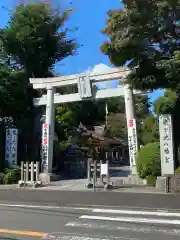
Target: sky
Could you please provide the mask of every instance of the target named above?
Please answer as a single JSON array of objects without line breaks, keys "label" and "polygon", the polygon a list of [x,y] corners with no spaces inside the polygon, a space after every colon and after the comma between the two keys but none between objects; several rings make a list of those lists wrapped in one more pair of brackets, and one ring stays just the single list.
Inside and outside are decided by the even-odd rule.
[{"label": "sky", "polygon": [[[83,72],[99,64],[104,64],[110,66],[109,58],[101,52],[100,47],[105,40],[107,40],[107,36],[103,35],[101,31],[105,26],[106,21],[108,17],[107,12],[111,9],[117,9],[122,7],[120,0],[54,0],[55,5],[56,3],[61,2],[64,9],[70,8],[71,7],[75,9],[68,21],[67,25],[72,31],[72,33],[70,33],[70,37],[76,38],[77,43],[82,46],[78,50],[76,56],[66,58],[65,60],[57,64],[55,68],[56,72],[63,74],[71,74]],[[0,0],[0,13],[1,19],[0,24],[0,28],[4,27],[8,21],[10,10],[21,0]],[[152,101],[161,95],[162,95],[162,91],[157,91],[150,95]],[[76,27],[80,28],[76,31],[73,31]],[[39,1],[35,0],[33,1]]]}]

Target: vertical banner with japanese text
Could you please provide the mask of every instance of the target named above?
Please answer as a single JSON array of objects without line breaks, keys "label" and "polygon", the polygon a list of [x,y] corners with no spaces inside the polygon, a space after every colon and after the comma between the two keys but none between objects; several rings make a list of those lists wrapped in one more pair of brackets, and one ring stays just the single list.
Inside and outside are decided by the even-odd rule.
[{"label": "vertical banner with japanese text", "polygon": [[136,156],[138,149],[137,133],[136,126],[136,121],[135,119],[131,119],[130,121],[129,119],[128,126],[128,140],[129,152],[130,166],[131,166],[135,167],[136,165]]},{"label": "vertical banner with japanese text", "polygon": [[41,163],[42,168],[42,172],[47,172],[48,170],[48,155],[49,139],[48,140],[49,133],[48,135],[49,131],[49,126],[46,122],[44,125],[43,123],[42,132],[43,130],[42,137],[42,154],[41,152],[42,156]]},{"label": "vertical banner with japanese text", "polygon": [[17,165],[17,154],[18,148],[17,150],[18,144],[18,129],[14,128],[8,128],[7,130],[6,128],[6,132],[5,149],[5,160],[8,166],[11,167],[16,167]]},{"label": "vertical banner with japanese text", "polygon": [[159,120],[159,125],[160,139],[160,143],[161,161],[161,174],[162,176],[170,174],[174,174],[174,158],[173,139],[173,133],[172,118],[170,114],[166,114],[164,115],[160,115]]}]

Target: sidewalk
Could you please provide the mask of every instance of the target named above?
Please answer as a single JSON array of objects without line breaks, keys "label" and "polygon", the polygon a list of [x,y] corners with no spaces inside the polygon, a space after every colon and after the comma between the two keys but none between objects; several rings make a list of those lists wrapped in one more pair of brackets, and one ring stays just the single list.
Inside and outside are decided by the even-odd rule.
[{"label": "sidewalk", "polygon": [[[51,191],[55,190],[64,191],[85,191],[92,192],[95,190],[86,188],[87,180],[85,179],[79,179],[77,180],[65,180],[59,181],[55,183],[52,183],[52,185],[41,187],[43,188],[36,188],[39,190],[47,190]],[[99,182],[96,186],[95,191],[98,192],[106,191],[113,192],[118,192],[141,193],[149,193],[158,194],[162,194],[165,192],[156,189],[156,188],[145,186],[126,185],[125,185],[121,187],[108,190],[104,190],[104,185],[100,183]]]},{"label": "sidewalk", "polygon": [[[55,182],[50,183],[49,185],[37,188],[30,187],[25,187],[25,189],[31,190],[35,190],[39,191],[43,190],[52,191],[74,191],[79,192],[77,191],[84,192],[92,192],[95,190],[86,188],[87,180],[88,179],[76,179],[74,180],[63,180]],[[106,191],[113,192],[136,193],[140,193],[159,194],[166,194],[162,191],[158,190],[155,188],[143,185],[139,186],[135,185],[125,185],[121,187],[108,190],[104,190],[104,186],[102,183],[98,183],[96,186],[95,191],[98,192],[102,192]],[[19,187],[15,184],[11,185],[0,185],[0,190],[11,190],[16,189]],[[20,189],[24,189],[23,187]]]}]

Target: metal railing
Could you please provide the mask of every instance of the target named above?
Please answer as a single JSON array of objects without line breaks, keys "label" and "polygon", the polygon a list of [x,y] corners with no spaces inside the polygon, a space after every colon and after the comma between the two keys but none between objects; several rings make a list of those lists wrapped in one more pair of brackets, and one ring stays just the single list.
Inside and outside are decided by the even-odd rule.
[{"label": "metal railing", "polygon": [[23,181],[25,183],[30,183],[28,182],[32,183],[37,182],[39,180],[39,176],[40,170],[39,162],[23,162],[22,160],[21,165],[21,181]]}]

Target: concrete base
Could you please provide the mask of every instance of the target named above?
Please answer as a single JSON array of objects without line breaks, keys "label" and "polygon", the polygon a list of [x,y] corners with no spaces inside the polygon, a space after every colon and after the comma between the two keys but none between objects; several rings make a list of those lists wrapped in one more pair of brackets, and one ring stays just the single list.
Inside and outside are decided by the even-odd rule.
[{"label": "concrete base", "polygon": [[113,188],[112,185],[108,184],[105,184],[104,186],[104,190],[109,190]]},{"label": "concrete base", "polygon": [[131,174],[132,175],[137,175],[137,167],[135,166],[130,166]]},{"label": "concrete base", "polygon": [[156,189],[160,190],[164,190],[165,192],[166,186],[166,177],[160,176],[161,177],[157,177],[156,184]]},{"label": "concrete base", "polygon": [[39,180],[44,183],[48,183],[53,181],[57,181],[61,179],[61,176],[57,174],[51,173],[40,173],[39,176]]},{"label": "concrete base", "polygon": [[113,188],[114,187],[123,187],[123,183],[124,185],[123,180],[124,179],[119,179],[112,181]]},{"label": "concrete base", "polygon": [[128,177],[123,179],[123,183],[125,184],[134,185],[147,185],[147,180],[145,179],[138,178],[140,177],[137,175],[129,175]]},{"label": "concrete base", "polygon": [[36,181],[29,181],[25,182],[22,180],[21,179],[18,183],[18,186],[19,188],[24,187],[35,187],[33,188],[41,187],[42,186],[42,182],[40,181],[34,182]]},{"label": "concrete base", "polygon": [[89,183],[85,185],[86,188],[91,189],[93,188],[93,184],[91,183]]}]

